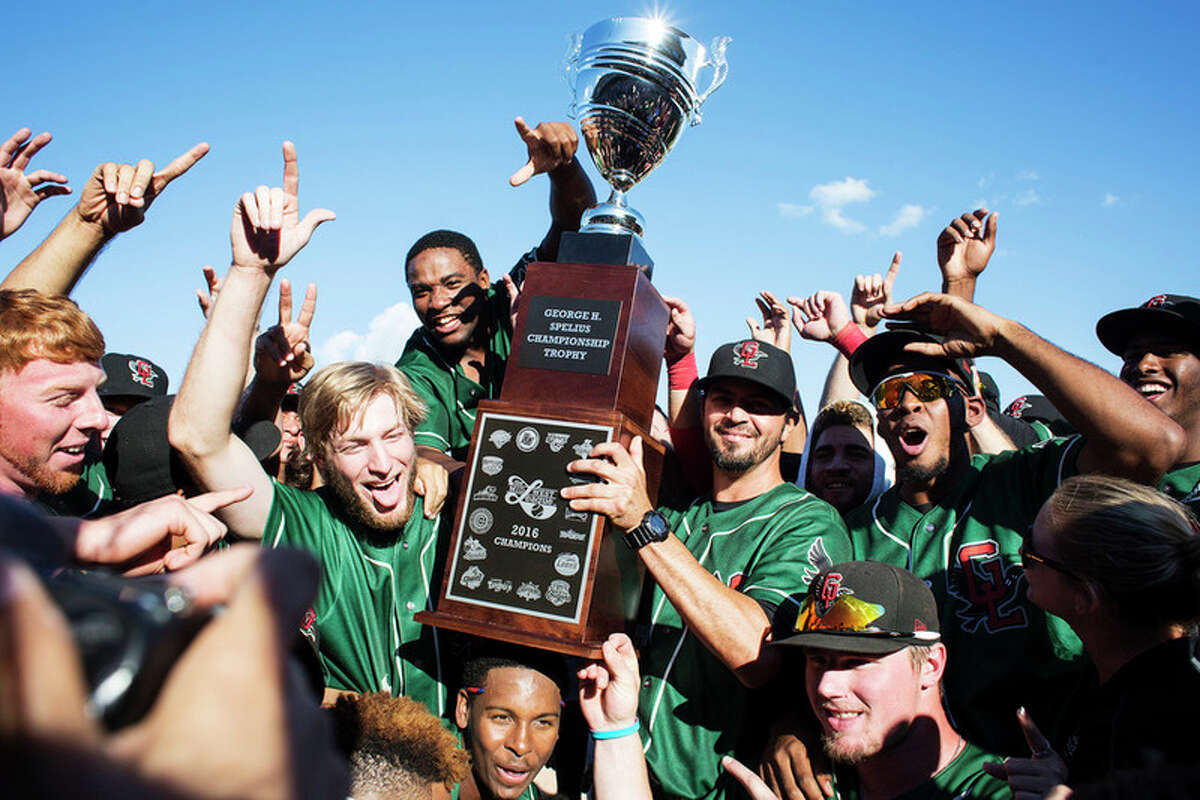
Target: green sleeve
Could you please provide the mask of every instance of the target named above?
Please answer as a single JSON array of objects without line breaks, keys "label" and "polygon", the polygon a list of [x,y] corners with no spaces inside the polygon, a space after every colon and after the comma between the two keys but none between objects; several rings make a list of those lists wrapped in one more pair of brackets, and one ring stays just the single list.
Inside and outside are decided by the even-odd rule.
[{"label": "green sleeve", "polygon": [[441,398],[434,383],[425,375],[419,365],[402,358],[397,366],[406,376],[415,392],[420,396],[426,407],[425,417],[417,426],[414,432],[415,444],[427,446],[449,453],[452,447],[449,409],[453,408],[457,401],[455,397]]},{"label": "green sleeve", "polygon": [[1009,451],[993,457],[989,462],[985,474],[995,475],[1002,470],[1013,483],[1012,489],[1020,492],[1020,496],[1031,499],[1038,508],[1064,480],[1078,474],[1077,460],[1085,440],[1079,435],[1069,437],[1055,438],[1035,443],[1017,451]]},{"label": "green sleeve", "polygon": [[845,525],[836,510],[815,498],[811,498],[776,515],[772,522],[772,529],[766,538],[763,547],[756,555],[743,581],[744,593],[773,610],[790,597],[801,595],[806,591],[809,583],[819,572],[850,557],[850,543]]}]

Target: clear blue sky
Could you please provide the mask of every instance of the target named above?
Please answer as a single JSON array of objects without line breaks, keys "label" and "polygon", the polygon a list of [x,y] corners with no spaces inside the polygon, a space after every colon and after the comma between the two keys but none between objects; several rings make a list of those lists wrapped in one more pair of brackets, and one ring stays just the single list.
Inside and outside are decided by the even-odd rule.
[{"label": "clear blue sky", "polygon": [[[1200,15],[1194,3],[850,4],[795,2],[678,2],[658,8],[700,41],[729,34],[729,78],[661,167],[631,192],[630,202],[645,215],[658,290],[688,299],[700,323],[700,369],[716,345],[742,336],[758,289],[805,295],[823,287],[847,292],[855,272],[883,270],[896,249],[905,252],[897,296],[937,287],[934,239],[950,218],[983,202],[1001,212],[998,252],[980,284],[977,301],[1106,367],[1116,364],[1093,337],[1096,317],[1163,291],[1197,294],[1194,215],[1188,210],[1198,175],[1197,49]],[[569,96],[560,67],[568,35],[605,16],[644,14],[654,9],[640,3],[529,2],[518,3],[46,3],[23,6],[8,40],[4,135],[24,125],[56,136],[32,165],[65,173],[77,187],[102,160],[168,162],[198,140],[211,143],[212,152],[158,200],[144,224],[111,244],[74,294],[100,324],[111,349],[146,355],[165,367],[177,388],[201,323],[194,297],[202,264],[227,265],[229,216],[239,192],[281,180],[280,141],[294,139],[300,153],[302,210],[323,205],[339,214],[284,272],[296,285],[314,281],[321,289],[313,338],[318,354],[368,354],[391,361],[402,349],[403,255],[414,239],[434,227],[453,227],[473,236],[494,275],[541,238],[548,223],[545,177],[513,190],[506,179],[525,159],[511,119],[564,119]],[[9,265],[23,257],[68,210],[69,198],[45,202],[18,234],[0,244]],[[799,341],[792,346],[805,404],[814,411],[831,350]],[[1007,399],[1028,387],[1015,373],[988,359]],[[813,188],[846,181],[858,191],[820,194],[862,200],[821,205]],[[600,195],[607,191],[584,155]]]}]

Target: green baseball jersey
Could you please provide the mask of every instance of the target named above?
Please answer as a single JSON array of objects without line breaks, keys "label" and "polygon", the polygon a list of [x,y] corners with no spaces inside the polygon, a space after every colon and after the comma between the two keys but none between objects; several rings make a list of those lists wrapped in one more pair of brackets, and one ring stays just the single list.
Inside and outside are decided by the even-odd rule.
[{"label": "green baseball jersey", "polygon": [[[759,756],[748,751],[750,733],[761,733],[761,726],[749,724],[751,706],[756,696],[690,631],[662,588],[655,585],[648,593],[640,614],[639,642],[643,680],[638,706],[645,752],[651,775],[667,796],[687,798],[738,796],[737,784],[720,767],[720,757],[727,754],[745,758]],[[847,558],[850,550],[845,527],[836,509],[792,484],[783,484],[755,498],[738,504],[719,504],[710,498],[698,500],[684,511],[663,509],[672,530],[704,568],[724,584],[757,600],[772,619],[781,605],[792,605],[818,571]]]},{"label": "green baseball jersey", "polygon": [[[429,338],[423,327],[418,327],[412,334],[395,366],[404,373],[427,406],[426,418],[414,431],[415,442],[447,453],[459,460],[465,460],[475,422],[477,405],[480,400],[497,398],[500,393],[506,364],[511,348],[512,331],[508,293],[502,281],[497,281],[488,288],[485,299],[495,328],[490,337],[479,383],[468,378],[460,363],[448,361]],[[535,247],[525,254],[509,273],[518,286],[523,282],[525,267],[539,258]]]},{"label": "green baseball jersey", "polygon": [[438,630],[414,621],[415,612],[433,609],[433,597],[440,582],[439,519],[425,519],[421,497],[417,497],[409,522],[392,539],[382,540],[347,520],[339,511],[339,501],[324,487],[315,491],[300,490],[274,481],[274,495],[262,542],[265,547],[290,546],[308,550],[322,562],[323,575],[314,604],[316,633],[326,686],[334,689],[408,696],[424,703],[433,714],[443,719],[449,711],[449,684],[458,680],[440,647]]},{"label": "green baseball jersey", "polygon": [[[983,763],[1003,761],[1003,758],[989,753],[969,742],[965,742],[962,750],[942,769],[925,782],[907,792],[895,796],[897,800],[1010,800],[1012,793],[1007,782],[993,777],[983,771]],[[839,766],[834,773],[834,800],[857,800],[860,796],[857,774],[851,767]]]},{"label": "green baseball jersey", "polygon": [[1167,472],[1159,482],[1157,488],[1166,495],[1188,507],[1195,515],[1200,516],[1200,462],[1177,465]]},{"label": "green baseball jersey", "polygon": [[1024,705],[1042,730],[1050,734],[1062,721],[1063,701],[1082,673],[1082,644],[1066,623],[1029,602],[1019,552],[1023,532],[1029,528],[1044,502],[1063,479],[1074,474],[1082,440],[1079,436],[1040,442],[1023,449],[992,455],[976,455],[950,492],[924,512],[906,504],[894,486],[869,506],[854,510],[847,519],[855,559],[873,559],[909,569],[930,584],[937,601],[943,640],[949,651],[944,687],[954,725],[968,738],[995,752],[1028,756],[1028,749],[1015,718],[1017,708]]}]

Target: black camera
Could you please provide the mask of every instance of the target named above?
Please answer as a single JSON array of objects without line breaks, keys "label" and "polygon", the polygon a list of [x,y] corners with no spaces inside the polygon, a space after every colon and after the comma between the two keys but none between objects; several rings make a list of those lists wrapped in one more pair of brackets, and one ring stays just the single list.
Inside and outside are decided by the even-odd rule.
[{"label": "black camera", "polygon": [[187,591],[158,577],[128,579],[103,571],[65,570],[57,572],[45,580],[48,591],[66,617],[81,655],[89,690],[88,711],[111,731],[140,720],[150,708],[176,660],[212,616],[211,609],[196,607]]}]

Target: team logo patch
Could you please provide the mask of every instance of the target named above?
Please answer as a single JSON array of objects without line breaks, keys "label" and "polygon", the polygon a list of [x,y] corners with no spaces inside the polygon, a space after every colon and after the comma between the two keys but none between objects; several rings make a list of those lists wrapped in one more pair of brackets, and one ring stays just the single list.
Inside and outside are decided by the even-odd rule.
[{"label": "team logo patch", "polygon": [[505,502],[510,505],[517,505],[530,517],[536,520],[543,520],[553,516],[557,509],[556,501],[558,493],[552,489],[544,488],[542,480],[538,479],[529,484],[519,476],[513,475],[508,478],[508,489],[504,497]]},{"label": "team logo patch", "polygon": [[315,610],[309,606],[304,615],[300,627],[300,631],[303,636],[314,644],[319,643],[319,637],[316,622],[316,617]]},{"label": "team logo patch", "polygon": [[546,593],[546,599],[553,605],[557,607],[561,606],[570,601],[571,597],[569,584],[564,580],[556,579],[551,582],[548,587]]},{"label": "team logo patch", "polygon": [[503,468],[503,459],[497,456],[484,456],[481,460],[481,468],[484,473],[490,476],[496,476]]},{"label": "team logo patch", "polygon": [[477,566],[472,566],[464,572],[460,579],[461,584],[471,590],[477,589],[482,583],[485,577],[483,571]]},{"label": "team logo patch", "polygon": [[481,561],[486,559],[487,555],[487,550],[475,537],[467,537],[464,542],[463,553],[463,559],[473,561]]},{"label": "team logo patch", "polygon": [[516,593],[518,597],[529,602],[533,602],[538,600],[543,596],[539,585],[528,581],[521,583]]},{"label": "team logo patch", "polygon": [[817,538],[809,548],[807,555],[808,564],[804,569],[804,581],[810,583],[817,575],[833,566],[833,561],[828,555],[823,542],[823,538]]},{"label": "team logo patch", "polygon": [[1020,419],[1024,410],[1031,407],[1032,405],[1026,396],[1022,396],[1013,400],[1003,413],[1013,418]]},{"label": "team logo patch", "polygon": [[1166,294],[1159,294],[1148,299],[1143,306],[1145,308],[1155,308],[1163,306],[1166,302]]},{"label": "team logo patch", "polygon": [[569,577],[577,574],[580,568],[580,560],[578,555],[573,553],[561,553],[556,558],[554,562],[554,568],[557,573],[564,576]]},{"label": "team logo patch", "polygon": [[1019,564],[1009,562],[1001,553],[998,543],[993,538],[979,542],[967,543],[960,546],[948,571],[947,586],[949,594],[959,601],[955,610],[964,631],[972,633],[982,630],[990,634],[1029,626],[1021,588],[1024,576]]},{"label": "team logo patch", "polygon": [[575,531],[573,530],[568,529],[564,530],[560,530],[558,535],[560,539],[563,539],[575,541],[581,541],[586,540],[587,536],[585,533]]},{"label": "team logo patch", "polygon": [[741,368],[752,369],[757,369],[759,359],[765,357],[766,353],[760,349],[759,341],[751,340],[747,340],[738,344],[734,350],[734,365]]},{"label": "team logo patch", "polygon": [[583,459],[589,456],[594,446],[591,439],[589,438],[576,445],[572,448],[578,458]]},{"label": "team logo patch", "polygon": [[487,580],[487,588],[491,591],[498,593],[509,593],[512,591],[513,587],[512,581],[498,578],[493,578]]},{"label": "team logo patch", "polygon": [[155,389],[155,382],[159,375],[150,363],[142,359],[131,359],[128,363],[131,375],[131,380],[150,389]]},{"label": "team logo patch", "polygon": [[564,518],[566,521],[585,522],[589,520],[589,512],[579,511],[575,511],[568,506],[564,508]]},{"label": "team logo patch", "polygon": [[540,436],[537,430],[532,427],[523,427],[516,435],[516,447],[523,452],[530,452],[534,450],[540,442]]},{"label": "team logo patch", "polygon": [[488,440],[499,450],[512,439],[512,435],[507,430],[501,429],[496,429],[489,435]]},{"label": "team logo patch", "polygon": [[550,450],[555,453],[560,452],[569,439],[569,435],[561,432],[551,432],[546,434],[546,438],[547,444]]},{"label": "team logo patch", "polygon": [[492,527],[494,520],[492,513],[488,509],[482,508],[478,508],[471,512],[468,521],[468,525],[473,532],[480,535],[487,533]]},{"label": "team logo patch", "polygon": [[498,498],[498,492],[495,485],[490,485],[476,492],[472,496],[472,502],[495,502]]},{"label": "team logo patch", "polygon": [[818,616],[825,616],[839,597],[853,594],[852,590],[842,585],[843,575],[837,572],[829,572],[823,577],[815,594],[816,601],[814,605]]}]

